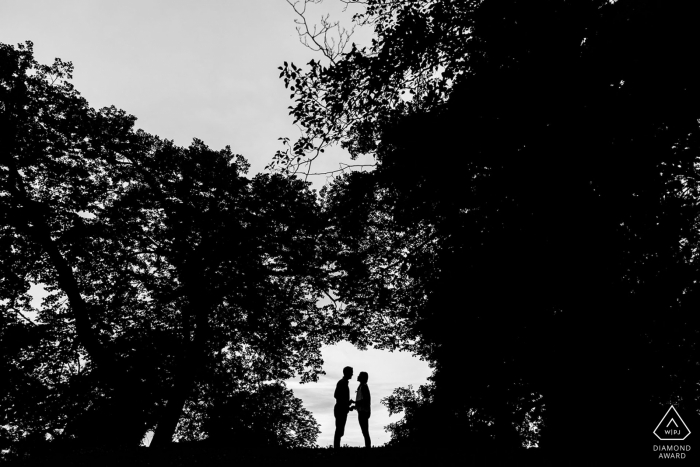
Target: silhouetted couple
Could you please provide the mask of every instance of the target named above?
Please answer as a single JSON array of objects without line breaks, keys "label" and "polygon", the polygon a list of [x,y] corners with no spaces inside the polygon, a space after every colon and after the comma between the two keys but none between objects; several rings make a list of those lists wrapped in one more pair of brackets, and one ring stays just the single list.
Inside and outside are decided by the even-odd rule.
[{"label": "silhouetted couple", "polygon": [[345,426],[349,412],[356,409],[358,413],[358,419],[365,442],[365,447],[370,449],[371,443],[368,428],[368,423],[371,413],[371,398],[369,389],[367,383],[369,375],[365,372],[360,372],[356,381],[360,383],[356,391],[356,398],[354,402],[350,397],[349,381],[353,375],[353,368],[346,366],[343,370],[343,378],[337,382],[334,396],[336,400],[334,411],[336,426],[334,441],[334,448],[339,448],[341,438],[344,434]]}]

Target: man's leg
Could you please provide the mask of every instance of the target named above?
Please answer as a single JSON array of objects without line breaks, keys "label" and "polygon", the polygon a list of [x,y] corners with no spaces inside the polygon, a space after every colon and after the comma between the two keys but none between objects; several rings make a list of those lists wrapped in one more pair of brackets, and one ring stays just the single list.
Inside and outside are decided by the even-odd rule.
[{"label": "man's leg", "polygon": [[339,448],[341,439],[344,434],[344,430],[347,419],[347,414],[335,413],[335,417],[336,427],[334,439],[334,448]]}]

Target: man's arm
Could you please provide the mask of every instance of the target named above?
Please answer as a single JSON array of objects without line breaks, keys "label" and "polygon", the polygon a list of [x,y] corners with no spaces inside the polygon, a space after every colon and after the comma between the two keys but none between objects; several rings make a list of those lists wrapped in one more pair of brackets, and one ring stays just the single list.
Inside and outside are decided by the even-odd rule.
[{"label": "man's arm", "polygon": [[334,394],[334,398],[338,401],[340,397],[339,390],[341,389],[340,384],[340,380],[336,385],[335,391]]}]

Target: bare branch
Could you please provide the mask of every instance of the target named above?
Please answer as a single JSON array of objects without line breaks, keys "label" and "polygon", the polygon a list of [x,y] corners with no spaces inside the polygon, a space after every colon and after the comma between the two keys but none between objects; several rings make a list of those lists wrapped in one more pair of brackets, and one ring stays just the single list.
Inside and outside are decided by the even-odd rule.
[{"label": "bare branch", "polygon": [[319,4],[323,0],[286,0],[298,16],[295,20],[297,32],[301,43],[306,47],[315,52],[320,52],[335,65],[337,58],[343,55],[355,30],[355,25],[349,30],[341,26],[339,21],[330,21],[330,14],[322,15],[320,19],[320,24],[310,24],[307,18],[307,8],[310,3]]},{"label": "bare branch", "polygon": [[23,314],[19,309],[15,308],[10,308],[13,310],[20,316],[29,323],[35,326],[36,326],[36,323]]},{"label": "bare branch", "polygon": [[310,173],[307,175],[326,175],[333,174],[339,172],[343,172],[349,168],[356,167],[376,167],[377,164],[342,164],[341,162],[341,168],[334,170],[326,172],[314,173]]}]

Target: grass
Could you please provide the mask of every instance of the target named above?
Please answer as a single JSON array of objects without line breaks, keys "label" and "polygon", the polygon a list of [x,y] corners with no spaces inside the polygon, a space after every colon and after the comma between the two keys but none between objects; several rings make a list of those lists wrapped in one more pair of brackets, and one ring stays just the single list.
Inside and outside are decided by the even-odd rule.
[{"label": "grass", "polygon": [[369,450],[357,447],[345,447],[339,450],[327,448],[273,449],[239,449],[232,447],[213,447],[205,443],[174,444],[170,449],[158,451],[146,448],[120,449],[103,449],[84,447],[67,449],[53,448],[31,453],[24,458],[3,463],[4,467],[59,466],[111,467],[116,466],[163,466],[167,467],[192,466],[210,467],[219,466],[255,466],[314,467],[318,466],[331,467],[359,466],[366,467],[381,466],[385,467],[406,466],[437,467],[448,466],[495,466],[500,465],[537,466],[544,465],[538,450],[521,451],[516,459],[491,452],[471,452],[459,449],[447,450],[443,447],[416,449],[377,447]]}]

